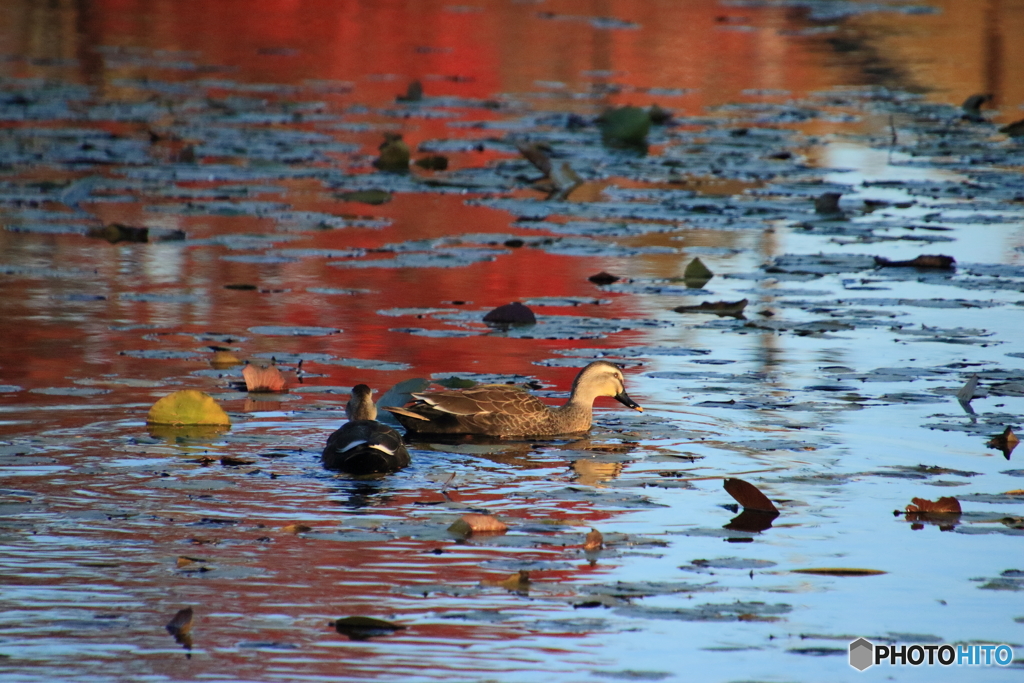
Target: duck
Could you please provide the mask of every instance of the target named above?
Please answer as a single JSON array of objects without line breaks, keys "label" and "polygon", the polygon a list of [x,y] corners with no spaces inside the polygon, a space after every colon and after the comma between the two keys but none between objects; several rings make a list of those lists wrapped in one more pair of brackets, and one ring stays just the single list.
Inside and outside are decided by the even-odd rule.
[{"label": "duck", "polygon": [[373,401],[371,388],[363,383],[353,387],[350,399],[346,405],[346,415],[349,421],[329,436],[321,457],[324,468],[360,475],[392,472],[408,466],[411,460],[401,435],[392,428],[377,421],[377,409]]},{"label": "duck", "polygon": [[445,390],[412,394],[414,401],[404,407],[385,407],[412,434],[482,435],[496,437],[549,436],[586,432],[591,428],[593,403],[597,397],[612,397],[624,405],[639,412],[644,410],[625,393],[623,372],[620,367],[607,361],[595,361],[583,368],[574,380],[568,401],[560,407],[550,407],[522,388],[509,385],[487,384],[463,390]]}]

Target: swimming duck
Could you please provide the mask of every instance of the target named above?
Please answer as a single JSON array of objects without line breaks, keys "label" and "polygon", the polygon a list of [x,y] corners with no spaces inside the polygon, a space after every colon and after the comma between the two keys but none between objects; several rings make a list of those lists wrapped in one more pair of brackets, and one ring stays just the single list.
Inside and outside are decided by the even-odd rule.
[{"label": "swimming duck", "polygon": [[401,437],[396,431],[376,420],[377,410],[372,399],[370,388],[363,383],[353,388],[352,395],[346,406],[347,423],[330,435],[321,456],[324,468],[344,471],[353,474],[368,474],[394,471],[410,465],[410,456]]},{"label": "swimming duck", "polygon": [[508,385],[483,385],[464,390],[449,390],[411,394],[416,400],[408,406],[388,409],[408,431],[415,433],[442,434],[473,434],[504,437],[515,436],[547,436],[585,432],[591,428],[593,401],[600,396],[611,397],[640,413],[644,410],[625,393],[623,373],[619,367],[606,361],[596,361],[583,368],[574,380],[569,400],[561,407],[550,407],[523,389]]}]

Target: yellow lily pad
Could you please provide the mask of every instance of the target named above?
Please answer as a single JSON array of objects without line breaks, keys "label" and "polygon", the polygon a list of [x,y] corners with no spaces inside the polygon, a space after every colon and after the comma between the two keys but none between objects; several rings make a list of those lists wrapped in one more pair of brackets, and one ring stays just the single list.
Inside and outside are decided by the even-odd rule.
[{"label": "yellow lily pad", "polygon": [[175,392],[158,400],[151,408],[147,417],[147,423],[152,424],[177,425],[181,424],[194,425],[230,425],[230,419],[228,415],[212,397],[201,391],[189,389]]},{"label": "yellow lily pad", "polygon": [[836,576],[869,576],[885,574],[886,571],[862,568],[834,568],[828,567],[826,568],[811,568],[791,570],[796,573]]}]

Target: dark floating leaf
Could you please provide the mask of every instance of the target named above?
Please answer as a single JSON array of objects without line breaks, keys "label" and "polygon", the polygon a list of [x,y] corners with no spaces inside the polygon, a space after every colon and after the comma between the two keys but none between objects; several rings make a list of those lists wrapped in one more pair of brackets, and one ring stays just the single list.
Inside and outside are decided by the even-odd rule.
[{"label": "dark floating leaf", "polygon": [[402,139],[401,133],[386,133],[384,142],[379,146],[380,156],[374,160],[373,165],[380,170],[390,172],[407,172],[410,160],[410,150],[408,146]]},{"label": "dark floating leaf", "polygon": [[405,94],[396,95],[396,101],[401,102],[420,102],[423,98],[423,90],[422,83],[418,80],[413,80],[408,86]]},{"label": "dark floating leaf", "polygon": [[449,160],[445,155],[434,154],[419,158],[415,161],[415,165],[426,170],[439,171],[447,170],[449,165]]},{"label": "dark floating leaf", "polygon": [[235,284],[230,284],[224,285],[225,289],[233,290],[246,291],[254,291],[258,289],[257,285],[242,283]]},{"label": "dark floating leaf", "polygon": [[818,196],[815,200],[815,212],[819,214],[833,215],[842,213],[839,203],[842,193],[836,192],[827,192]]},{"label": "dark floating leaf", "polygon": [[391,193],[385,190],[377,189],[367,189],[341,193],[334,195],[342,201],[363,203],[371,205],[380,205],[391,201],[392,197]]},{"label": "dark floating leaf", "polygon": [[738,318],[742,318],[744,309],[748,302],[747,298],[742,300],[731,302],[726,301],[710,302],[705,301],[698,305],[680,306],[673,308],[673,311],[681,313],[709,313],[721,316],[730,316]]},{"label": "dark floating leaf", "polygon": [[635,106],[625,106],[604,112],[598,119],[603,141],[609,145],[641,146],[646,144],[648,134],[651,124],[651,119],[648,112]]},{"label": "dark floating leaf", "polygon": [[956,261],[953,257],[945,255],[920,255],[912,260],[895,261],[879,256],[874,257],[875,264],[880,267],[911,267],[923,269],[931,269],[950,270],[955,269],[955,265]]},{"label": "dark floating leaf", "polygon": [[934,501],[918,498],[912,498],[912,504],[906,506],[906,511],[908,518],[913,514],[931,513],[952,514],[958,515],[962,513],[961,507],[959,501],[954,497],[942,497]]},{"label": "dark floating leaf", "polygon": [[337,632],[353,640],[365,640],[374,637],[389,635],[399,630],[403,630],[408,627],[383,620],[368,617],[355,616],[339,619],[331,624]]},{"label": "dark floating leaf", "polygon": [[722,528],[732,531],[737,531],[751,533],[759,533],[766,530],[771,527],[774,520],[778,517],[780,513],[748,509],[744,509],[740,514],[735,517],[727,524]]},{"label": "dark floating leaf", "polygon": [[1000,132],[1013,137],[1024,137],[1024,119],[1011,123],[999,129]]},{"label": "dark floating leaf", "polygon": [[704,287],[714,276],[713,272],[703,263],[699,257],[695,257],[687,266],[684,271],[683,280],[687,287],[699,289]]},{"label": "dark floating leaf", "polygon": [[537,324],[536,316],[530,308],[518,302],[513,302],[496,308],[489,312],[484,316],[483,321],[489,323],[512,324]]},{"label": "dark floating leaf", "polygon": [[774,513],[778,513],[778,509],[756,486],[738,478],[726,478],[723,483],[725,490],[746,510]]},{"label": "dark floating leaf", "polygon": [[621,279],[619,276],[613,275],[604,271],[598,273],[589,277],[588,280],[598,285],[608,285],[617,282]]}]

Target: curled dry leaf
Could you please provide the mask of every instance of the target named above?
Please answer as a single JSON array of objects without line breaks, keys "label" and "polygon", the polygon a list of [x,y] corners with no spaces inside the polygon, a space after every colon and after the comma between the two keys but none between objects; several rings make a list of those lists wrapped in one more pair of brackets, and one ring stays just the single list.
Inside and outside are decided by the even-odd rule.
[{"label": "curled dry leaf", "polygon": [[183,645],[188,651],[192,646],[192,641],[190,631],[192,626],[194,613],[191,607],[180,609],[174,616],[165,626],[166,631],[173,636],[176,642]]},{"label": "curled dry leaf", "polygon": [[959,501],[954,497],[942,497],[934,501],[918,498],[913,498],[911,505],[906,506],[906,513],[944,513],[961,514],[962,510]]},{"label": "curled dry leaf", "polygon": [[743,480],[734,478],[726,478],[723,483],[725,489],[744,509],[765,512],[778,513],[777,507],[755,486]]},{"label": "curled dry leaf", "polygon": [[965,384],[956,394],[957,399],[963,404],[969,404],[973,398],[979,381],[979,378],[977,374],[972,374],[971,376]]},{"label": "curled dry leaf", "polygon": [[842,193],[834,192],[827,192],[815,198],[815,211],[819,214],[834,214],[841,213],[839,203]]},{"label": "curled dry leaf", "polygon": [[469,535],[475,533],[503,533],[508,530],[508,526],[493,516],[475,513],[470,513],[465,515],[448,527],[448,531],[461,535]]},{"label": "curled dry leaf", "polygon": [[247,390],[250,392],[281,392],[286,391],[287,384],[284,377],[274,365],[262,366],[258,366],[251,364],[245,367],[242,373],[245,380]]},{"label": "curled dry leaf", "polygon": [[303,533],[307,532],[312,531],[312,527],[300,524],[292,524],[281,527],[280,531],[287,533],[294,534]]},{"label": "curled dry leaf", "polygon": [[1013,431],[1008,425],[1002,433],[991,438],[987,443],[988,447],[1000,450],[1008,461],[1012,452],[1020,441]]},{"label": "curled dry leaf", "polygon": [[151,408],[147,417],[147,423],[162,425],[230,425],[230,419],[226,413],[212,397],[201,391],[188,389],[175,392],[158,400]]},{"label": "curled dry leaf", "polygon": [[598,550],[603,548],[603,535],[597,529],[591,529],[587,535],[583,546],[584,550],[591,551]]},{"label": "curled dry leaf", "polygon": [[205,563],[206,559],[197,558],[186,556],[178,556],[176,561],[177,567],[181,568],[190,567],[194,567],[198,564]]}]

